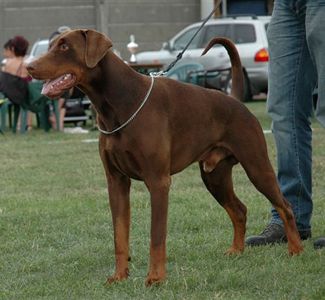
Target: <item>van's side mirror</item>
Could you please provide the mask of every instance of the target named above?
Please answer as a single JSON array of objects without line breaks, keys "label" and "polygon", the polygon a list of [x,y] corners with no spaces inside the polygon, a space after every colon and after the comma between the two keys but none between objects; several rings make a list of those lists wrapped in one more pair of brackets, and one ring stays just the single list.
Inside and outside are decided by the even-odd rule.
[{"label": "van's side mirror", "polygon": [[163,51],[164,50],[168,50],[167,51],[171,52],[172,48],[171,43],[169,42],[164,42],[162,46]]}]

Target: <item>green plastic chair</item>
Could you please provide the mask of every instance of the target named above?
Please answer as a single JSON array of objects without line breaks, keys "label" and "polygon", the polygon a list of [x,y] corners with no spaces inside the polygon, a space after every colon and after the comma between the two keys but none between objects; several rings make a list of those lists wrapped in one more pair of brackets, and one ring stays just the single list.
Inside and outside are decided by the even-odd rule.
[{"label": "green plastic chair", "polygon": [[9,101],[0,91],[0,129],[2,133],[5,131],[6,125],[6,118],[8,109]]},{"label": "green plastic chair", "polygon": [[58,101],[52,100],[41,94],[42,85],[42,81],[33,81],[28,84],[28,99],[21,106],[13,104],[2,94],[0,94],[0,115],[0,126],[2,132],[4,132],[6,128],[7,121],[7,117],[9,114],[9,125],[11,120],[12,111],[13,109],[13,114],[12,131],[16,134],[19,116],[21,113],[21,120],[20,133],[26,133],[27,117],[28,111],[34,112],[38,118],[40,127],[47,132],[50,130],[51,126],[49,119],[49,111],[48,106],[52,105],[55,115],[57,123],[57,129],[59,130],[60,119],[60,115],[59,110]]},{"label": "green plastic chair", "polygon": [[24,108],[18,105],[12,104],[1,92],[0,95],[0,127],[2,132],[4,132],[6,128],[7,121],[7,117],[8,113],[9,113],[11,117],[11,111],[13,108],[13,119],[12,130],[15,134],[16,133],[19,116],[21,113],[21,123],[20,132],[23,133],[26,131],[27,119],[27,110]]},{"label": "green plastic chair", "polygon": [[198,63],[191,62],[189,63],[185,63],[177,65],[166,74],[167,77],[183,82],[198,84],[196,76],[191,76],[192,72],[193,74],[197,72],[197,71],[201,71],[205,70],[203,65]]}]

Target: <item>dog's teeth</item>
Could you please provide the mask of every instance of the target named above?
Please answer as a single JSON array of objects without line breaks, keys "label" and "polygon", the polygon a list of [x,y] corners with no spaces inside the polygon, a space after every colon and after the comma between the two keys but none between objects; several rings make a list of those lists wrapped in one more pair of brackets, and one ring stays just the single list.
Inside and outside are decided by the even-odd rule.
[{"label": "dog's teeth", "polygon": [[71,74],[67,74],[64,76],[64,80],[67,80],[71,78]]}]

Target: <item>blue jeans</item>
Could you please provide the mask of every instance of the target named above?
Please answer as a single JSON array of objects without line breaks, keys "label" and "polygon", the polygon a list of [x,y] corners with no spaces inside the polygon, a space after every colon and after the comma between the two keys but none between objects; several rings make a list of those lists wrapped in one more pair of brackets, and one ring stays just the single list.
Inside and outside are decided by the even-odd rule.
[{"label": "blue jeans", "polygon": [[[278,179],[281,189],[286,199],[291,203],[296,219],[298,231],[311,230],[311,219],[313,207],[312,196],[312,140],[311,119],[313,112],[313,104],[312,97],[314,89],[318,84],[318,105],[316,114],[325,126],[325,0],[276,0],[271,21],[268,28],[269,52],[270,56],[269,69],[269,88],[267,104],[268,112],[272,119],[272,127],[277,149]],[[278,214],[273,207],[271,223],[283,224]]]}]

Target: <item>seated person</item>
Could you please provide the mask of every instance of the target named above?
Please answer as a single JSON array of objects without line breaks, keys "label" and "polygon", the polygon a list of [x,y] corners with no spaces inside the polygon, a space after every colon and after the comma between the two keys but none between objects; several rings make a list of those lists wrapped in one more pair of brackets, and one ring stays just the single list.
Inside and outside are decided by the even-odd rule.
[{"label": "seated person", "polygon": [[[15,76],[20,77],[23,81],[28,82],[32,79],[31,78],[28,73],[25,64],[24,60],[26,55],[29,44],[25,38],[21,36],[17,36],[7,41],[4,45],[4,49],[3,53],[5,58],[1,71],[5,73],[13,75],[12,78]],[[29,113],[27,125],[30,129],[32,125],[32,115],[33,114]],[[16,102],[15,101],[8,96],[8,97],[12,102]],[[3,85],[1,89],[6,89]],[[17,89],[21,88],[17,86]],[[24,96],[27,97],[27,94]],[[27,91],[27,86],[26,89]]]}]

